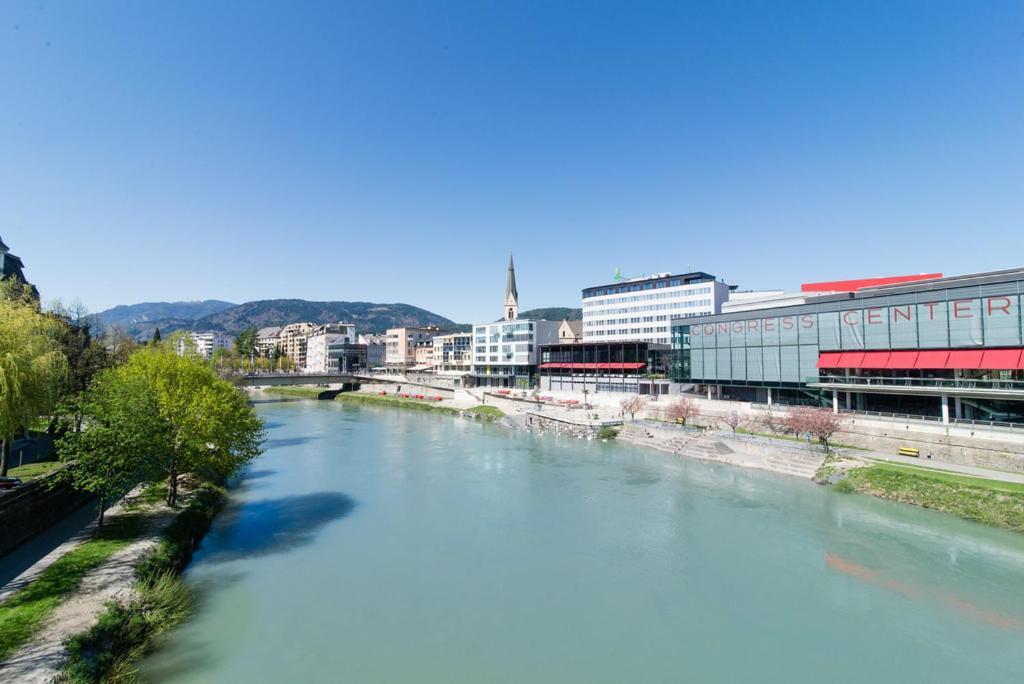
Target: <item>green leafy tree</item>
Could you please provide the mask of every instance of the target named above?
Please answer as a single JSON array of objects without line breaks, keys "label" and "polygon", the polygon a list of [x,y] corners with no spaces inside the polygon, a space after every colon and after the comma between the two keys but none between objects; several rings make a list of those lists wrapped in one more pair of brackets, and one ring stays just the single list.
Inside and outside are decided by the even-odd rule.
[{"label": "green leafy tree", "polygon": [[111,364],[110,356],[102,342],[92,336],[98,324],[95,319],[79,301],[66,306],[58,300],[50,304],[49,313],[62,323],[59,339],[62,351],[67,359],[68,371],[60,390],[60,410],[52,416],[48,430],[51,435],[57,436],[70,427],[76,431],[80,429],[82,417],[79,408],[79,396],[87,390],[96,374]]},{"label": "green leafy tree", "polygon": [[234,348],[240,358],[250,358],[256,354],[257,330],[255,326],[250,326],[237,335],[234,342]]},{"label": "green leafy tree", "polygon": [[166,428],[153,387],[140,375],[120,366],[102,373],[78,402],[88,428],[80,432],[67,432],[60,438],[58,445],[62,460],[74,462],[64,471],[76,487],[96,495],[100,502],[99,526],[102,527],[106,508],[140,482],[156,474],[148,457],[154,446],[167,442]]},{"label": "green leafy tree", "polygon": [[161,341],[161,335],[160,330],[157,326],[154,331],[151,342],[152,345],[158,345]]},{"label": "green leafy tree", "polygon": [[140,377],[153,389],[163,425],[155,435],[147,456],[149,471],[160,473],[167,481],[167,503],[172,506],[176,504],[179,476],[188,472],[195,472],[217,479],[223,479],[259,454],[264,436],[262,424],[242,392],[217,376],[211,367],[193,355],[179,355],[168,349],[148,347],[133,354],[123,370],[130,377]]},{"label": "green leafy tree", "polygon": [[41,416],[49,415],[56,404],[62,384],[67,376],[67,360],[61,350],[60,340],[64,325],[56,318],[41,313],[33,300],[0,297],[0,441],[0,476],[7,476],[11,443],[17,434]]}]

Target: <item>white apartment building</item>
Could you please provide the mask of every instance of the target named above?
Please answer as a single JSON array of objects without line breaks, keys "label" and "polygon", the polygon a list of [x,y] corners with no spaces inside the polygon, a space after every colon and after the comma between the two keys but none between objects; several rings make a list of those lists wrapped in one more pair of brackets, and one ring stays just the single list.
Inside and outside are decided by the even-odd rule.
[{"label": "white apartment building", "polygon": [[539,346],[558,342],[560,322],[516,319],[494,323],[475,325],[473,331],[473,363],[472,374],[477,386],[527,389],[536,385],[536,375]]},{"label": "white apartment building", "polygon": [[279,344],[279,335],[282,329],[282,326],[272,326],[259,329],[256,334],[256,346],[258,355],[265,358],[271,358]]},{"label": "white apartment building", "polygon": [[306,360],[305,371],[309,373],[334,372],[346,373],[365,370],[366,362],[366,347],[356,343],[355,329],[353,325],[340,323],[322,325],[306,338]]},{"label": "white apartment building", "polygon": [[583,342],[643,341],[660,344],[671,344],[671,321],[672,317],[710,315],[719,313],[723,303],[729,299],[730,287],[709,274],[701,272],[674,275],[664,273],[583,289],[582,296]]},{"label": "white apartment building", "polygon": [[211,332],[189,332],[178,340],[177,351],[179,355],[184,355],[187,349],[191,346],[197,354],[209,360],[212,356],[214,351],[219,348],[230,349],[233,345],[234,338],[222,332],[209,331]]},{"label": "white apartment building", "polygon": [[473,362],[473,333],[467,332],[433,337],[432,347],[434,371],[436,375],[445,376],[464,376],[471,373]]}]

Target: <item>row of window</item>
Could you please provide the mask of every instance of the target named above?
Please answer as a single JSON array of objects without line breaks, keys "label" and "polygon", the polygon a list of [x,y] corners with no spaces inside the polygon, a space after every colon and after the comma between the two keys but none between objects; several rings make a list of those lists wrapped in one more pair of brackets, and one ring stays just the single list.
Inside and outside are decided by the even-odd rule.
[{"label": "row of window", "polygon": [[[683,280],[680,278],[672,278],[663,280],[631,283],[591,290],[585,290],[583,293],[583,299],[594,297],[649,290],[662,289],[670,287],[679,287],[683,286]],[[699,289],[710,291],[709,287]]]},{"label": "row of window", "polygon": [[584,321],[584,327],[597,327],[607,325],[638,323],[642,323],[658,321],[666,321],[670,318],[666,315],[660,315],[656,316],[650,316],[615,319],[608,319]]},{"label": "row of window", "polygon": [[[600,311],[584,312],[584,316],[591,315],[630,313],[646,311],[676,311],[703,308],[709,308],[713,306],[713,299],[701,299],[691,301],[623,307],[605,309]],[[687,315],[699,315],[694,312]]]},{"label": "row of window", "polygon": [[635,328],[624,328],[608,330],[599,330],[588,333],[588,337],[593,336],[598,337],[603,336],[648,334],[659,333],[668,333],[668,326],[651,326],[653,327]]},{"label": "row of window", "polygon": [[635,295],[611,298],[600,301],[584,301],[582,305],[584,309],[606,306],[611,304],[670,299],[681,300],[685,298],[691,298],[697,295],[706,295],[712,293],[712,287],[702,287],[700,288],[694,288],[679,292],[663,292],[644,295]]}]

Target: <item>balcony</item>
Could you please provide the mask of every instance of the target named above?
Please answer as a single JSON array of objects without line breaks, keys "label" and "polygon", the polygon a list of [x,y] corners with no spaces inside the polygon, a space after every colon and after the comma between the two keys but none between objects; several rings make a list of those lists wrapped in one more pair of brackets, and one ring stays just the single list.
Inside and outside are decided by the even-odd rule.
[{"label": "balcony", "polygon": [[1024,400],[1024,381],[1012,380],[993,380],[962,378],[914,378],[855,376],[814,376],[807,378],[806,383],[810,388],[851,392],[864,392],[888,394],[902,394],[932,396],[949,395],[989,399]]}]

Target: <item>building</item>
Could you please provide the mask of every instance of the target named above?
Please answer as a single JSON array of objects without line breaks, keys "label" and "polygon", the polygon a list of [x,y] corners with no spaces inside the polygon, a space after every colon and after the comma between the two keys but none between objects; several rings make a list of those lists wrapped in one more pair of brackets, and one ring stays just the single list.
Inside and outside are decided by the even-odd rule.
[{"label": "building", "polygon": [[[473,335],[469,332],[464,333],[455,333],[434,337],[432,347],[434,373],[440,376],[451,376],[457,378],[463,378],[471,374],[473,363]],[[457,386],[460,381],[456,380]]]},{"label": "building", "polygon": [[279,337],[282,327],[278,326],[272,326],[259,329],[256,334],[256,346],[258,355],[265,358],[272,358],[279,344]]},{"label": "building", "polygon": [[672,352],[670,346],[638,341],[631,342],[563,343],[540,346],[539,385],[541,391],[594,392],[620,392],[643,395],[664,395],[678,392],[678,384],[672,382],[668,376],[671,364]]},{"label": "building", "polygon": [[416,343],[414,351],[414,364],[411,370],[426,371],[431,371],[433,368],[433,338]]},{"label": "building", "polygon": [[282,327],[278,335],[278,347],[282,355],[290,359],[295,369],[302,369],[306,367],[307,342],[308,337],[316,328],[315,324],[307,322],[289,324]]},{"label": "building", "polygon": [[416,365],[415,347],[422,342],[432,340],[433,337],[444,333],[437,326],[428,326],[426,327],[407,327],[387,329],[386,334],[385,363],[388,367],[399,369],[407,368]]},{"label": "building", "polygon": [[367,346],[367,366],[371,369],[380,367],[385,364],[386,336],[384,335],[360,334],[357,339],[357,343]]},{"label": "building", "polygon": [[210,359],[216,349],[232,349],[234,338],[222,332],[208,331],[210,332],[188,332],[178,338],[177,353],[182,356],[191,348],[196,353],[206,359]]},{"label": "building", "polygon": [[344,373],[364,372],[367,367],[367,349],[365,345],[357,344],[354,325],[338,323],[318,326],[306,339],[306,360],[305,371],[311,373],[339,372]]},{"label": "building", "polygon": [[586,342],[639,341],[668,345],[671,341],[671,321],[673,317],[710,315],[720,312],[722,304],[729,299],[730,287],[713,276],[702,271],[675,275],[664,273],[584,289],[582,293],[583,329],[582,341]]},{"label": "building", "polygon": [[8,248],[0,238],[0,280],[12,280],[29,287],[34,297],[38,298],[38,292],[35,287],[28,283],[24,273],[24,264],[20,258],[10,253]]},{"label": "building", "polygon": [[572,344],[582,341],[582,320],[563,320],[560,325],[558,332],[559,342],[562,344]]},{"label": "building", "polygon": [[537,368],[540,345],[557,342],[559,323],[551,321],[518,320],[519,303],[513,263],[510,255],[503,310],[504,320],[498,322],[475,325],[473,329],[473,355],[472,380],[477,386],[527,389],[537,385]]},{"label": "building", "polygon": [[671,374],[677,382],[694,384],[713,397],[750,401],[831,406],[835,410],[875,411],[938,419],[944,421],[973,420],[1024,423],[1024,351],[1021,309],[1024,292],[1024,268],[944,278],[935,277],[875,286],[861,286],[851,291],[817,295],[812,288],[802,304],[673,320],[673,347],[679,352]]}]

